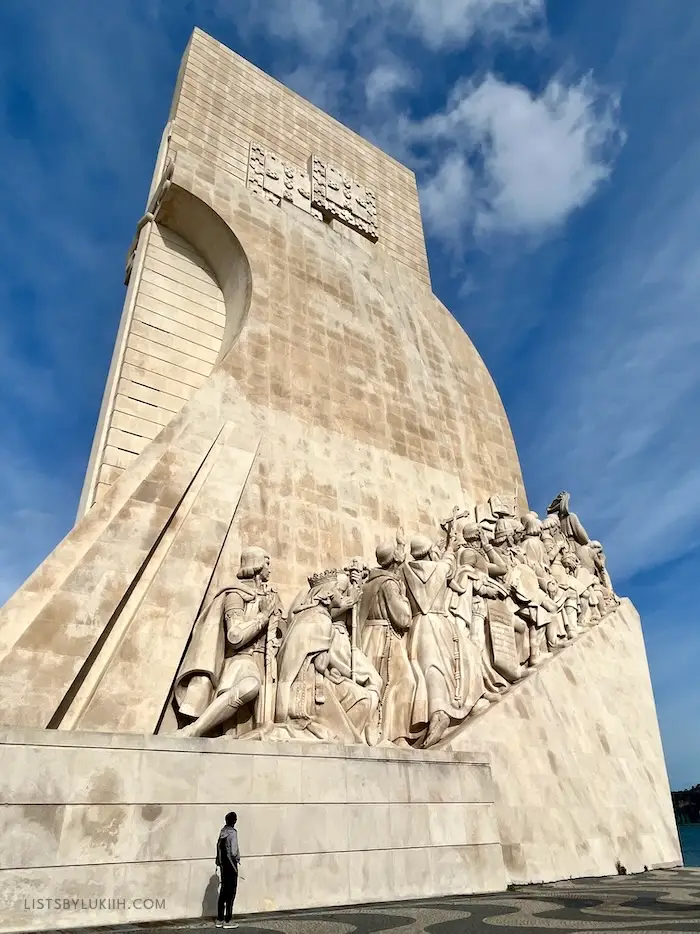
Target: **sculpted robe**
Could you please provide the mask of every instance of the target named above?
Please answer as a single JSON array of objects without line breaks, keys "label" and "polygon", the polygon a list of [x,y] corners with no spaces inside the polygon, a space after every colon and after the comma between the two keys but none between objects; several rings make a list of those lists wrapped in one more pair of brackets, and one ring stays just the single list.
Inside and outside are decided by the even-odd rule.
[{"label": "sculpted robe", "polygon": [[[253,677],[262,686],[265,680],[265,650],[268,638],[268,625],[273,616],[281,615],[282,607],[275,589],[266,584],[258,589],[254,581],[240,580],[218,592],[203,609],[195,623],[191,639],[175,679],[174,694],[175,703],[181,714],[195,719],[200,716],[215,697],[228,690],[245,677]],[[262,721],[262,698],[260,693],[255,701],[253,714],[257,723]],[[271,598],[271,608],[261,614],[261,600]],[[274,678],[273,672],[268,671],[268,677]]]},{"label": "sculpted robe", "polygon": [[503,589],[489,578],[487,560],[481,553],[468,546],[460,549],[457,556],[457,568],[450,586],[456,591],[450,600],[450,610],[468,634],[468,641],[475,651],[475,685],[483,685],[483,691],[489,695],[494,695],[508,687],[508,682],[492,667],[490,647],[491,643],[488,627],[488,610],[489,602],[482,592],[494,587]]},{"label": "sculpted robe", "polygon": [[410,723],[416,685],[415,677],[407,654],[406,636],[411,624],[411,607],[406,594],[404,581],[393,571],[377,568],[372,570],[364,585],[359,614],[360,643],[364,654],[382,678],[381,723],[381,739],[392,742],[402,738],[408,740],[412,736]]},{"label": "sculpted robe", "polygon": [[359,650],[355,653],[356,682],[350,680],[351,645],[344,617],[353,602],[352,595],[344,597],[334,584],[325,584],[296,597],[287,621],[288,627],[279,650],[278,661],[278,681],[275,714],[275,722],[298,721],[302,727],[309,725],[351,742],[363,742],[363,733],[378,705],[381,685],[378,675]]},{"label": "sculpted robe", "polygon": [[478,699],[471,694],[473,682],[472,659],[466,631],[449,611],[450,592],[446,584],[455,572],[455,556],[449,553],[439,560],[414,560],[404,564],[403,571],[413,614],[413,620],[408,642],[408,652],[416,680],[416,689],[411,726],[413,730],[424,729],[435,712],[443,711],[453,720],[464,720]]}]

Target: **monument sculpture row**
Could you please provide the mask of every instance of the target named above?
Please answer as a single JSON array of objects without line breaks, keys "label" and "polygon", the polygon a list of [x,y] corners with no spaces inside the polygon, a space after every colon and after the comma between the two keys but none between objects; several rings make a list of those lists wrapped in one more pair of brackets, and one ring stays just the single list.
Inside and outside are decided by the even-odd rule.
[{"label": "monument sculpture row", "polygon": [[370,570],[360,557],[346,567],[313,573],[286,613],[270,580],[270,557],[261,546],[243,548],[237,581],[219,591],[201,610],[174,684],[173,702],[183,736],[231,735],[252,738],[319,740],[426,748],[445,740],[469,718],[481,713],[618,605],[600,543],[590,539],[577,516],[569,511],[569,493],[561,492],[549,506],[544,521],[533,511],[516,519],[514,506],[495,496],[472,511],[456,509],[441,525],[443,535],[438,543],[421,534],[411,538],[407,555],[402,531],[376,548],[377,567]]}]

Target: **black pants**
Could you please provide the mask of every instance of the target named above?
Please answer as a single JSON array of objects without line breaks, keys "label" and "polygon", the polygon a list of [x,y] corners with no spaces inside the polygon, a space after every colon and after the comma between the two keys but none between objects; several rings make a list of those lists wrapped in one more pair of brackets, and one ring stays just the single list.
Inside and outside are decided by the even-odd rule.
[{"label": "black pants", "polygon": [[238,871],[223,865],[221,869],[220,887],[218,901],[217,919],[226,922],[231,921],[233,906],[237,890]]}]

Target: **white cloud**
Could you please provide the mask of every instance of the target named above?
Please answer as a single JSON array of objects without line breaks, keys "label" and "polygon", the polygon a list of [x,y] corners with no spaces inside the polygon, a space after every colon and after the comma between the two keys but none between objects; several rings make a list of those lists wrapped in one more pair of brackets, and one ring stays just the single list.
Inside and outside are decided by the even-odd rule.
[{"label": "white cloud", "polygon": [[544,17],[544,0],[396,0],[396,5],[401,6],[409,16],[406,25],[418,34],[429,48],[435,50],[464,44],[477,32],[485,36],[501,35],[507,38],[514,38],[522,29],[535,24]]},{"label": "white cloud", "polygon": [[545,0],[268,0],[264,4],[251,0],[216,0],[214,5],[220,17],[233,20],[243,33],[264,32],[273,37],[299,45],[314,60],[328,59],[343,45],[352,31],[356,29],[355,51],[359,62],[368,48],[378,50],[386,47],[393,36],[415,37],[433,52],[467,44],[477,34],[483,39],[503,38],[509,41],[517,41],[526,34],[536,35],[532,28],[544,22]]},{"label": "white cloud", "polygon": [[413,86],[415,79],[415,75],[412,69],[402,62],[396,61],[380,63],[370,72],[365,82],[365,96],[368,107],[372,109],[384,106],[390,102],[393,95],[398,91]]},{"label": "white cloud", "polygon": [[520,86],[509,85],[490,77],[464,99],[461,114],[478,145],[484,160],[489,207],[478,219],[483,227],[536,232],[561,222],[576,208],[585,203],[611,171],[611,155],[619,141],[616,99],[600,91],[589,78],[570,88],[553,79],[539,98]]},{"label": "white cloud", "polygon": [[[452,141],[475,169],[474,191],[479,204],[465,205],[463,179],[455,174],[436,173],[443,180],[443,199],[455,214],[455,221],[433,228],[438,233],[463,230],[466,219],[472,220],[478,231],[540,234],[565,220],[571,212],[585,203],[609,175],[614,157],[623,137],[618,125],[618,99],[596,87],[590,78],[568,87],[554,78],[540,95],[489,75],[479,84],[462,83],[456,86],[444,111],[412,125],[407,123],[404,129],[412,143],[441,144]],[[444,188],[452,176],[456,186],[451,193]],[[447,156],[454,170],[454,156]],[[433,188],[434,178],[425,183]]]},{"label": "white cloud", "polygon": [[[434,233],[450,241],[456,240],[467,220],[473,212],[472,203],[474,176],[462,153],[454,151],[447,155],[441,163],[436,173],[421,186],[420,195],[422,211],[425,220]],[[454,206],[459,205],[458,211]]]},{"label": "white cloud", "polygon": [[287,42],[295,42],[314,58],[324,58],[330,55],[342,41],[355,20],[348,0],[335,0],[331,2],[324,0],[266,0],[265,4],[254,1],[233,4],[228,0],[219,0],[218,9],[221,16],[235,21],[237,26],[245,31],[252,30],[261,30],[274,37]]}]

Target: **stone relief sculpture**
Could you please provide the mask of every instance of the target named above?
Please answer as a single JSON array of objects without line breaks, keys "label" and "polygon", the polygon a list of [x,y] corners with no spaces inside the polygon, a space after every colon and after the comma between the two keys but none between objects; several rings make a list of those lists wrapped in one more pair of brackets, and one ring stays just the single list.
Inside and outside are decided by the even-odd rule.
[{"label": "stone relief sculpture", "polygon": [[378,739],[378,711],[382,685],[380,676],[361,651],[352,645],[351,634],[352,621],[362,594],[361,585],[362,570],[356,566],[343,571],[329,570],[308,577],[309,588],[295,599],[288,620],[288,627],[279,651],[275,722],[284,726],[291,735],[309,732],[318,739],[334,739],[375,744]]},{"label": "stone relief sculpture", "polygon": [[385,542],[377,546],[376,559],[379,566],[370,571],[363,589],[359,610],[359,628],[362,652],[381,677],[381,716],[380,731],[381,739],[399,745],[410,745],[414,735],[411,723],[416,680],[407,649],[407,637],[412,621],[411,605],[406,593],[406,585],[401,571],[405,558],[403,535],[399,531],[395,542]]},{"label": "stone relief sculpture", "polygon": [[412,714],[413,727],[426,733],[420,744],[426,748],[438,742],[450,724],[464,720],[483,696],[484,689],[478,652],[469,644],[467,631],[449,608],[450,596],[449,583],[456,571],[456,550],[459,544],[453,523],[449,523],[445,550],[441,554],[427,536],[415,536],[410,544],[411,559],[403,567],[412,613],[412,622],[409,634],[408,653],[417,681]]},{"label": "stone relief sculpture", "polygon": [[486,709],[614,609],[620,603],[612,587],[601,542],[590,539],[569,505],[569,493],[558,494],[543,521],[534,511],[519,517],[504,495],[467,509],[457,509],[439,526],[445,535],[438,543],[423,534],[412,537],[407,555],[402,531],[376,547],[376,567],[370,570],[362,558],[354,558],[346,568],[315,572],[292,602],[285,619],[280,599],[270,583],[270,557],[260,546],[244,547],[236,582],[218,591],[200,611],[175,681],[173,699],[182,736],[234,735],[426,748],[448,740],[452,731]]},{"label": "stone relief sculpture", "polygon": [[339,220],[374,243],[378,238],[376,197],[373,191],[361,185],[345,173],[314,154],[310,160],[311,192],[311,204],[325,216]]},{"label": "stone relief sculpture", "polygon": [[361,185],[341,170],[315,155],[310,156],[308,168],[304,169],[283,160],[279,155],[255,141],[251,141],[249,148],[248,167],[246,184],[249,189],[271,203],[278,206],[286,201],[318,219],[338,220],[375,243],[378,239],[376,196],[371,190]]},{"label": "stone relief sculpture", "polygon": [[253,716],[257,727],[268,727],[272,724],[275,653],[283,609],[276,591],[269,583],[270,557],[261,547],[250,547],[243,550],[237,582],[220,590],[201,612],[194,626],[193,635],[175,680],[174,699],[179,718],[191,721],[178,732],[185,736],[205,736],[227,729],[235,731],[236,722],[241,712],[253,705]]}]

